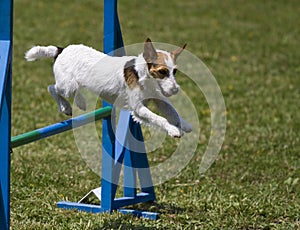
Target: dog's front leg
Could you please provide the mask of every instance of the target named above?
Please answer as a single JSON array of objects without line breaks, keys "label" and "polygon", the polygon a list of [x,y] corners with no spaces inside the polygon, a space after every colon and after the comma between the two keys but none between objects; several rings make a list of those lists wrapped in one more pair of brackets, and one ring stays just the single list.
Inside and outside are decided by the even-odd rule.
[{"label": "dog's front leg", "polygon": [[176,126],[169,123],[168,120],[154,113],[145,106],[142,104],[138,104],[140,105],[136,106],[134,112],[133,110],[133,115],[140,119],[145,121],[149,123],[159,127],[167,131],[168,135],[172,136],[173,137],[181,137],[183,134],[181,130],[177,127]]},{"label": "dog's front leg", "polygon": [[173,106],[169,100],[165,99],[153,99],[153,101],[157,107],[159,111],[161,111],[166,117],[169,123],[173,124],[174,125],[182,130],[187,133],[192,131],[192,126],[186,121],[182,118]]}]

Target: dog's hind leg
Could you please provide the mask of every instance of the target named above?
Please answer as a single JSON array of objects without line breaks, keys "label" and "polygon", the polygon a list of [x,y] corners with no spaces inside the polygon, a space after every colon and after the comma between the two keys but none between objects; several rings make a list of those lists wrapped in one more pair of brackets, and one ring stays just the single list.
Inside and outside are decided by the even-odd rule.
[{"label": "dog's hind leg", "polygon": [[57,102],[58,108],[61,112],[67,115],[72,116],[72,108],[70,104],[67,100],[57,93],[57,91],[55,87],[55,85],[49,85],[48,88],[48,90],[51,95],[55,100]]},{"label": "dog's hind leg", "polygon": [[75,94],[75,99],[74,97],[75,103],[80,109],[85,111],[86,109],[86,101],[84,97],[80,92],[78,89],[77,92]]}]

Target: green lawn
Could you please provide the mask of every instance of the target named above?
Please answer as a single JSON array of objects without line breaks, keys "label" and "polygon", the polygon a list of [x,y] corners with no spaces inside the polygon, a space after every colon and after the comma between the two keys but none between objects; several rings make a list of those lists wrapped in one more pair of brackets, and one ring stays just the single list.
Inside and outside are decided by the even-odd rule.
[{"label": "green lawn", "polygon": [[[128,229],[132,228],[185,229],[300,229],[300,142],[299,138],[300,124],[299,104],[300,100],[300,26],[300,3],[296,0],[252,1],[232,0],[221,1],[213,0],[173,0],[163,1],[119,0],[119,15],[125,44],[141,43],[148,37],[154,41],[180,45],[187,42],[189,51],[201,58],[217,79],[225,100],[227,111],[227,128],[225,141],[218,159],[204,175],[199,175],[200,153],[204,151],[210,134],[210,118],[207,104],[196,86],[183,77],[178,80],[198,111],[202,132],[197,150],[194,157],[180,175],[156,187],[157,204],[139,205],[137,208],[161,212],[161,218],[157,221],[139,219],[117,213],[98,215],[56,209],[56,202],[62,200],[76,201],[89,190],[99,186],[100,177],[92,172],[82,159],[75,143],[73,133],[69,132],[38,142],[14,149],[11,168],[11,229]],[[47,91],[47,86],[53,83],[52,61],[26,62],[23,57],[26,50],[35,44],[65,46],[71,43],[83,43],[98,49],[102,49],[103,5],[102,0],[70,1],[55,0],[49,1],[14,0],[14,37],[12,134],[17,135],[67,118],[57,111],[56,104]],[[164,147],[149,154],[150,163],[155,164],[169,155],[177,141],[167,137]]]}]

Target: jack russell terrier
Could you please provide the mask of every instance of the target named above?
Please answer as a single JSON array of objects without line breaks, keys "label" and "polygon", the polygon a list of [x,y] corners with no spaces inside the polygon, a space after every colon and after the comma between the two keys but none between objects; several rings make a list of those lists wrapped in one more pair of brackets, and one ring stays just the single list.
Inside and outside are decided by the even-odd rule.
[{"label": "jack russell terrier", "polygon": [[[130,56],[114,57],[107,55],[92,48],[82,45],[70,45],[65,48],[53,46],[35,46],[26,52],[25,57],[28,61],[32,61],[42,58],[54,58],[53,70],[55,79],[55,85],[48,86],[48,90],[57,103],[59,110],[66,115],[72,115],[72,108],[69,102],[64,98],[69,98],[74,97],[75,104],[82,110],[86,110],[86,100],[80,92],[80,88],[85,88],[99,96],[103,99],[112,104],[118,99],[123,99],[121,107],[130,110],[133,118],[135,121],[152,125],[159,127],[166,131],[171,137],[181,137],[184,132],[192,132],[192,126],[180,116],[167,98],[175,94],[179,91],[179,85],[176,83],[175,76],[177,69],[176,60],[187,44],[171,52],[155,49],[149,37],[144,44],[144,52],[138,56]],[[154,113],[147,107],[148,100],[152,100],[160,112],[166,116],[165,118]]]}]

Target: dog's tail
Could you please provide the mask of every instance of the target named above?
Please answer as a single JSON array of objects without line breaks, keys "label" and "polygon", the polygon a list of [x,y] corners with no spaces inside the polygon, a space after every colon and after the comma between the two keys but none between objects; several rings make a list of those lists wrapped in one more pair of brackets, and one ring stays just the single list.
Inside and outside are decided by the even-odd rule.
[{"label": "dog's tail", "polygon": [[25,59],[28,61],[35,61],[36,59],[47,58],[52,58],[56,59],[58,56],[63,50],[63,48],[54,46],[35,46],[33,47],[25,53]]}]

